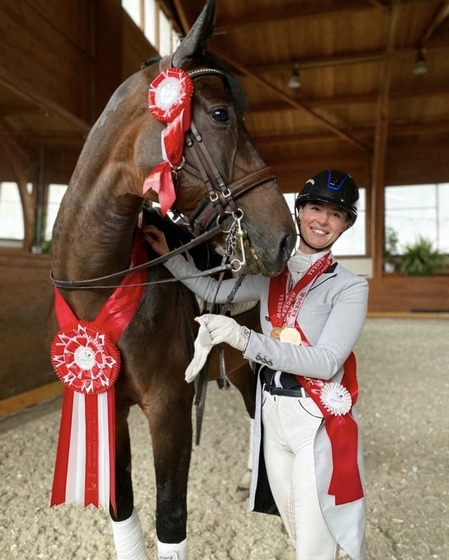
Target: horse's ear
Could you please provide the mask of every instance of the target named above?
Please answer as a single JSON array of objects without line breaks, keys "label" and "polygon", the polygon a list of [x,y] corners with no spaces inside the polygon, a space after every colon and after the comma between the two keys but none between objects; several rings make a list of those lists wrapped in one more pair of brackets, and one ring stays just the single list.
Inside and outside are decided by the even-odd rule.
[{"label": "horse's ear", "polygon": [[185,38],[181,42],[179,46],[173,55],[172,62],[172,67],[182,67],[182,61],[188,58],[191,59],[198,55],[202,54],[210,37],[212,36],[215,24],[216,8],[216,0],[208,0],[201,13]]}]

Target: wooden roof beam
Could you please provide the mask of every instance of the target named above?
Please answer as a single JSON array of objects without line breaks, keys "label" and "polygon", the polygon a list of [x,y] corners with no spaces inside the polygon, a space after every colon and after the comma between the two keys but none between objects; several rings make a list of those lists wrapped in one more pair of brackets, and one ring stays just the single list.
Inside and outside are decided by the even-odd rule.
[{"label": "wooden roof beam", "polygon": [[[233,21],[231,20],[226,21],[220,20],[220,24],[215,28],[215,34],[218,35],[233,32],[251,27],[263,25],[270,25],[308,18],[328,18],[346,11],[364,11],[381,7],[380,1],[375,3],[372,7],[357,0],[340,0],[335,8],[336,2],[332,3],[334,7],[327,9],[316,9],[318,8],[299,9],[296,5],[292,4],[292,10],[287,13],[274,9],[269,12],[260,9],[256,14],[252,14],[245,19],[241,17]],[[427,0],[403,0],[403,4],[422,2]],[[390,10],[390,6],[383,6],[387,11]],[[175,6],[180,0],[174,0]]]},{"label": "wooden roof beam", "polygon": [[384,9],[384,10],[389,8],[388,7],[380,1],[378,0],[367,0],[368,3],[377,8]]},{"label": "wooden roof beam", "polygon": [[231,58],[223,52],[215,49],[209,49],[210,52],[229,66],[236,69],[243,74],[252,78],[263,86],[269,89],[278,95],[282,99],[288,103],[294,108],[303,110],[310,115],[323,126],[330,130],[335,134],[350,142],[365,151],[371,151],[370,148],[344,132],[322,117],[317,114],[301,103],[291,97],[260,76],[251,71],[246,66]]},{"label": "wooden roof beam", "polygon": [[423,48],[434,32],[449,15],[449,0],[444,0],[441,5],[430,24],[424,33],[420,40],[418,44],[418,48]]},{"label": "wooden roof beam", "polygon": [[185,35],[187,35],[188,31],[190,30],[191,26],[190,22],[189,22],[185,12],[183,0],[173,0],[175,9],[184,34]]},{"label": "wooden roof beam", "polygon": [[[370,94],[316,98],[302,98],[300,102],[310,109],[315,109],[325,107],[366,104],[372,104],[377,102],[379,94],[373,93]],[[439,88],[412,90],[398,90],[390,92],[390,100],[412,99],[430,97],[440,97],[449,96],[449,86]],[[252,115],[259,113],[283,112],[291,110],[291,106],[286,103],[280,104],[276,102],[251,106],[250,113]]]},{"label": "wooden roof beam", "polygon": [[[252,136],[258,145],[264,145],[288,143],[294,143],[298,144],[305,143],[326,141],[335,139],[335,135],[326,131],[318,131],[307,133],[273,134],[268,134],[258,135],[253,133]],[[446,133],[449,132],[449,119],[445,120],[438,119],[436,120],[432,119],[424,122],[417,123],[395,124],[389,126],[389,138],[395,137]],[[375,126],[366,126],[364,127],[353,127],[346,130],[355,138],[373,141],[375,134]]]},{"label": "wooden roof beam", "polygon": [[[380,51],[369,51],[324,57],[312,59],[276,61],[270,64],[260,65],[253,65],[252,69],[255,73],[260,74],[276,72],[282,72],[287,70],[291,70],[293,64],[298,64],[300,70],[327,67],[374,62],[381,62],[385,60],[386,56],[385,50]],[[416,54],[416,48],[404,48],[396,50],[392,55],[395,58],[406,58]],[[437,47],[425,50],[427,53],[432,52],[436,53],[449,51],[449,47]]]},{"label": "wooden roof beam", "polygon": [[37,93],[29,88],[24,80],[21,84],[8,76],[0,76],[0,84],[3,85],[20,97],[28,101],[46,113],[53,114],[59,117],[71,125],[71,127],[83,134],[87,135],[91,128],[91,125],[76,116],[59,104]]},{"label": "wooden roof beam", "polygon": [[370,231],[368,237],[371,241],[370,253],[372,257],[373,277],[381,277],[383,270],[382,250],[384,237],[384,210],[385,165],[389,128],[389,110],[393,55],[395,43],[396,30],[398,25],[401,0],[393,0],[393,6],[389,16],[389,22],[386,46],[386,57],[382,71],[379,77],[379,96],[377,110],[372,168],[372,181],[371,200],[368,226]]}]

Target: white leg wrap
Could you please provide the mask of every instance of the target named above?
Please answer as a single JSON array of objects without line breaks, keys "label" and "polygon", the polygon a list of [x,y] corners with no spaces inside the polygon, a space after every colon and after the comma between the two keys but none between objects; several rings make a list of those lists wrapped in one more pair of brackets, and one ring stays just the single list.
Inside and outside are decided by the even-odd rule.
[{"label": "white leg wrap", "polygon": [[136,509],[134,509],[130,518],[126,520],[118,522],[112,521],[112,528],[117,556],[117,560],[149,560],[144,541],[140,520]]},{"label": "white leg wrap", "polygon": [[160,560],[187,560],[187,538],[180,543],[172,544],[159,542],[161,541],[157,540],[158,558]]}]

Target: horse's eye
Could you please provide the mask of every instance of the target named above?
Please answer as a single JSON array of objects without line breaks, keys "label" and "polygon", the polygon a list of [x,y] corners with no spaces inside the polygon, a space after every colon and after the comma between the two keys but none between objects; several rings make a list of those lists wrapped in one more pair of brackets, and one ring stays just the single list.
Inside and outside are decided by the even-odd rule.
[{"label": "horse's eye", "polygon": [[217,122],[222,123],[226,123],[229,121],[229,117],[227,109],[223,108],[218,108],[220,109],[215,109],[212,113],[212,118]]}]

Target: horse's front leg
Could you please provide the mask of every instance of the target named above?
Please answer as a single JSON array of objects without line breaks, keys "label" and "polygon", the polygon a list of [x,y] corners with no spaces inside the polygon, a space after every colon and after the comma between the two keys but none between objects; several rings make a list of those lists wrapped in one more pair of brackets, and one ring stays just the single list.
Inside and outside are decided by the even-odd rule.
[{"label": "horse's front leg", "polygon": [[149,560],[137,511],[134,507],[134,500],[131,475],[131,452],[128,419],[130,405],[117,402],[116,409],[116,460],[115,464],[116,470],[116,513],[110,505],[110,514],[112,522],[112,528],[117,556],[117,560]]},{"label": "horse's front leg", "polygon": [[193,387],[183,382],[177,386],[161,388],[157,393],[152,395],[150,406],[143,408],[149,422],[153,448],[157,493],[156,521],[157,541],[159,560],[187,560],[187,489],[192,443],[192,431],[191,412],[193,397]]}]

